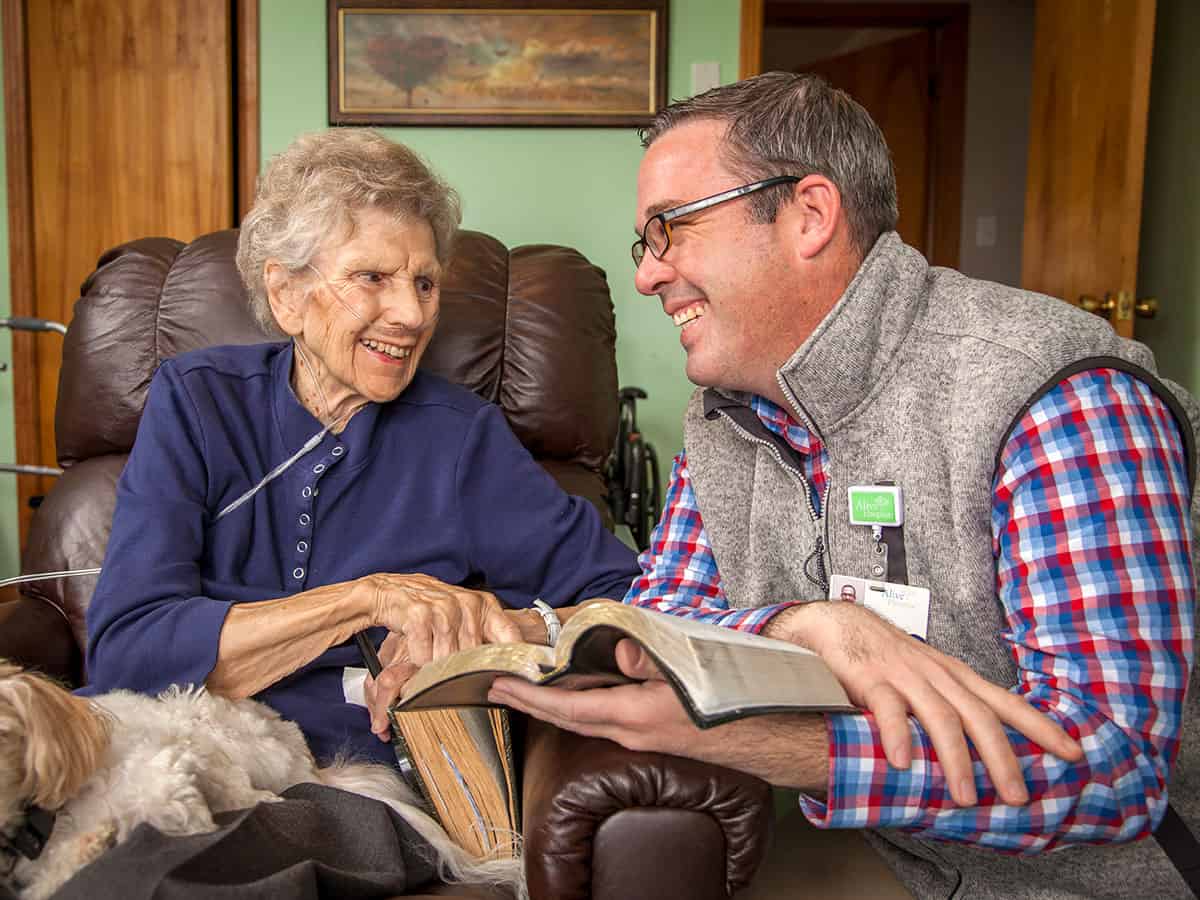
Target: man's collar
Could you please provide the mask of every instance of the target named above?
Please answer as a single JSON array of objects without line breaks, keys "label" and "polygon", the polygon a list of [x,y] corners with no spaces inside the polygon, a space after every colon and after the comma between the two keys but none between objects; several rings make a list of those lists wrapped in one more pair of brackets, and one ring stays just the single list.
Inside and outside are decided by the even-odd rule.
[{"label": "man's collar", "polygon": [[810,426],[821,440],[836,429],[867,398],[874,387],[893,365],[896,353],[927,301],[922,290],[930,267],[918,251],[904,244],[894,231],[881,236],[832,310],[776,374],[786,394],[791,394],[802,422]]}]

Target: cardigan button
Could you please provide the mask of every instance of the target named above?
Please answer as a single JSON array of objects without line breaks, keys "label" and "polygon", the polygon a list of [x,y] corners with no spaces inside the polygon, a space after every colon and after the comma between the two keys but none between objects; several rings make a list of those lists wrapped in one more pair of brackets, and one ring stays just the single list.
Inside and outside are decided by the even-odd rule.
[{"label": "cardigan button", "polygon": [[305,572],[303,568],[298,567],[293,570],[293,577],[297,580],[303,579]]}]

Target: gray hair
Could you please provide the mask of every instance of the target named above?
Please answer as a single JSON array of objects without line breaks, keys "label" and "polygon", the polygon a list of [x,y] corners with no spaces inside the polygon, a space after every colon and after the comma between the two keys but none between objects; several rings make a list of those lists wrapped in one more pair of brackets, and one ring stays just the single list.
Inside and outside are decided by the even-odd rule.
[{"label": "gray hair", "polygon": [[249,294],[252,314],[268,333],[279,333],[267,296],[263,267],[270,258],[278,261],[292,273],[303,271],[332,236],[353,234],[356,211],[375,207],[402,219],[425,220],[433,230],[439,263],[447,264],[461,218],[458,196],[410,149],[368,129],[338,129],[299,136],[288,148],[270,159],[258,182],[254,206],[241,223],[236,262]]},{"label": "gray hair", "polygon": [[[733,173],[754,181],[778,175],[824,175],[839,189],[854,243],[865,256],[881,234],[894,229],[898,218],[897,191],[891,156],[882,132],[860,104],[816,75],[773,72],[716,88],[664,108],[640,135],[645,148],[671,129],[687,121],[714,120],[728,124],[720,154]],[[782,202],[793,196],[785,184],[749,196],[751,216],[756,222],[774,222]]]}]

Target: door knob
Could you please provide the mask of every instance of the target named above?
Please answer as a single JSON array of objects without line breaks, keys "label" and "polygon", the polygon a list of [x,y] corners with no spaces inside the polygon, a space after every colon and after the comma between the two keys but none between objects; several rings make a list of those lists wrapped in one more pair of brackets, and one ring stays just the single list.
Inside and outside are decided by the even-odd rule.
[{"label": "door knob", "polygon": [[1140,318],[1156,318],[1159,304],[1156,298],[1143,298],[1135,301],[1131,292],[1122,291],[1115,293],[1106,293],[1103,299],[1090,295],[1081,295],[1077,305],[1084,310],[1108,319],[1123,321],[1131,319],[1135,313]]},{"label": "door knob", "polygon": [[1078,306],[1086,311],[1090,312],[1105,318],[1108,318],[1111,312],[1117,308],[1117,300],[1110,294],[1101,299],[1091,295],[1083,295],[1079,297]]}]

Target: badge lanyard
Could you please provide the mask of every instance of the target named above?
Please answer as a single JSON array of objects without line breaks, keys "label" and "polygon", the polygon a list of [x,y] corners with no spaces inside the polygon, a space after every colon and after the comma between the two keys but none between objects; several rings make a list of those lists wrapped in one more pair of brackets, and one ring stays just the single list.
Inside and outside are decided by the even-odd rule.
[{"label": "badge lanyard", "polygon": [[867,562],[867,569],[873,579],[887,581],[889,576],[888,565],[888,546],[884,539],[884,528],[900,528],[904,521],[903,497],[899,485],[857,485],[849,487],[849,508],[851,525],[871,527],[873,542]]},{"label": "badge lanyard", "polygon": [[930,594],[928,589],[909,585],[906,556],[903,546],[902,527],[904,523],[903,495],[899,486],[891,484],[849,486],[849,512],[851,526],[870,527],[873,540],[863,567],[867,574],[867,579],[846,575],[833,575],[830,586],[830,599],[847,601],[864,605],[906,632],[922,640],[927,637]]}]

